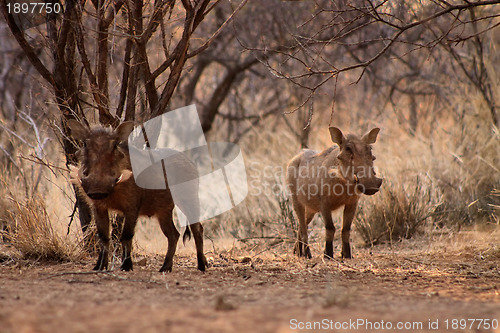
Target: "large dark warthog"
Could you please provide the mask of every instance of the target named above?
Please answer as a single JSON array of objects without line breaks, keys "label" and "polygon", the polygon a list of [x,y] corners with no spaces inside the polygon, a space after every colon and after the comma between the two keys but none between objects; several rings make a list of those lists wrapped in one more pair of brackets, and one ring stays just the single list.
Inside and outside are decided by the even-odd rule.
[{"label": "large dark warthog", "polygon": [[299,221],[298,239],[294,251],[297,255],[312,258],[308,242],[308,225],[317,212],[322,213],[326,230],[325,258],[333,258],[333,242],[335,229],[331,215],[332,211],[344,206],[342,233],[342,258],[351,258],[350,237],[350,231],[360,194],[373,195],[378,191],[382,183],[382,179],[376,177],[373,165],[375,158],[372,154],[371,144],[375,143],[380,128],[374,128],[361,138],[351,134],[344,136],[340,129],[334,127],[330,127],[331,140],[339,146],[331,147],[319,153],[311,150],[305,150],[291,160],[287,168],[287,187],[291,193],[293,206]]},{"label": "large dark warthog", "polygon": [[[106,128],[100,127],[89,129],[76,121],[70,120],[68,123],[72,137],[83,142],[83,146],[78,154],[81,166],[72,172],[72,180],[78,189],[88,201],[93,209],[96,224],[102,248],[94,270],[102,270],[108,268],[108,257],[110,246],[110,224],[108,212],[113,211],[124,214],[124,223],[121,238],[123,253],[121,269],[127,271],[132,269],[131,251],[133,238],[138,216],[157,217],[162,230],[168,240],[168,248],[164,263],[159,272],[171,271],[179,235],[172,219],[174,204],[170,190],[152,190],[144,189],[136,185],[132,172],[127,139],[133,128],[133,122],[124,122],[113,131]],[[195,240],[199,270],[204,271],[206,266],[206,259],[203,252],[203,226],[198,222],[187,227],[184,237],[190,237],[190,227]],[[185,174],[191,170],[196,173],[196,169],[187,159],[180,162]],[[198,193],[194,191],[197,198]]]}]

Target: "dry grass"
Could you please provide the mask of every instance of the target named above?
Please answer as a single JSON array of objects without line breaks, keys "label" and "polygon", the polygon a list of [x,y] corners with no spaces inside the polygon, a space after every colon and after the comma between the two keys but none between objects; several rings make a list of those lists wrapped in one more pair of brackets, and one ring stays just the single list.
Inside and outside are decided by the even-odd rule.
[{"label": "dry grass", "polygon": [[379,141],[375,145],[376,164],[385,180],[381,192],[372,197],[362,199],[357,216],[357,229],[368,246],[383,241],[395,241],[410,237],[419,232],[428,232],[434,229],[458,230],[464,227],[479,224],[499,224],[500,198],[497,193],[500,186],[500,136],[498,130],[494,127],[485,104],[478,95],[471,94],[465,98],[458,98],[456,102],[462,106],[473,103],[461,122],[454,119],[444,117],[436,122],[432,132],[426,135],[412,136],[400,127],[387,121]]},{"label": "dry grass", "polygon": [[45,203],[39,196],[23,202],[15,202],[15,209],[13,218],[14,226],[12,233],[8,237],[11,243],[21,254],[25,258],[46,261],[62,261],[75,260],[81,256],[77,244],[71,244],[60,236],[53,228],[53,224],[45,206]]},{"label": "dry grass", "polygon": [[[498,144],[498,137],[490,137],[481,151],[463,155],[459,163],[457,159],[458,142],[445,141],[449,136],[435,134],[433,141],[407,135],[399,127],[388,127],[382,129],[380,139],[374,147],[379,172],[385,179],[382,191],[374,196],[362,198],[355,223],[358,232],[366,245],[409,238],[437,227],[451,227],[479,222],[484,218],[491,223],[498,223],[500,200],[498,181],[500,177],[493,167],[499,153],[494,151],[494,144]],[[296,222],[290,201],[283,191],[284,172],[287,161],[300,150],[292,134],[277,135],[273,129],[265,126],[244,139],[240,144],[245,155],[249,188],[249,194],[245,201],[234,209],[210,221],[204,222],[207,238],[207,251],[216,252],[220,245],[219,240],[238,239],[243,240],[247,247],[289,254],[295,238]],[[63,176],[40,185],[44,189],[52,189],[48,207],[39,199],[15,202],[14,219],[18,231],[12,236],[12,241],[24,257],[54,260],[68,260],[79,256],[82,235],[78,230],[78,220],[74,221],[70,236],[65,237],[65,228],[53,228],[58,218],[65,222],[73,206],[67,196],[72,194]],[[135,243],[140,253],[164,253],[166,249],[166,240],[155,221],[141,221],[138,225],[138,236]],[[320,131],[311,133],[311,146],[320,149],[331,145],[326,128],[322,123],[313,123]],[[312,247],[318,253],[322,252],[318,244],[322,244],[323,230],[322,223],[316,218],[310,228]],[[186,250],[180,245],[179,252],[193,252],[189,244]],[[340,229],[340,215],[336,216],[336,224]],[[361,132],[355,129],[346,129],[346,131]]]},{"label": "dry grass", "polygon": [[430,192],[430,187],[417,177],[414,181],[407,182],[406,184],[399,182],[395,184],[390,181],[386,181],[380,193],[372,199],[370,197],[370,202],[363,205],[357,210],[357,218],[356,229],[360,234],[367,246],[372,246],[382,242],[392,242],[413,237],[417,232],[422,231],[422,226],[426,223],[427,219],[433,215],[433,210],[435,200]]},{"label": "dry grass", "polygon": [[[362,197],[355,224],[357,230],[366,245],[399,241],[434,229],[457,230],[465,226],[484,223],[499,223],[500,199],[498,192],[500,185],[500,149],[500,138],[498,130],[492,127],[488,112],[479,95],[471,94],[456,100],[457,105],[472,104],[464,119],[458,121],[450,114],[436,120],[432,131],[411,135],[394,118],[379,119],[382,130],[378,141],[374,146],[374,152],[377,157],[376,166],[385,180],[381,192],[371,197]],[[246,160],[249,189],[249,195],[243,203],[231,211],[205,224],[210,237],[234,237],[238,239],[259,239],[270,244],[278,238],[290,244],[295,236],[296,223],[290,202],[283,190],[286,163],[300,150],[298,140],[283,127],[275,124],[262,124],[240,142]],[[332,145],[326,127],[328,112],[323,112],[313,119],[310,146],[319,150]],[[310,227],[312,242],[322,238],[322,223],[316,221]],[[363,133],[369,120],[365,119],[360,125],[349,126],[339,125],[347,132]],[[334,220],[339,229],[341,226],[341,216],[337,213]]]},{"label": "dry grass", "polygon": [[8,235],[11,229],[11,220],[13,216],[12,208],[13,208],[11,201],[6,198],[0,198],[0,241],[6,241],[8,237]]},{"label": "dry grass", "polygon": [[[365,245],[403,240],[420,234],[437,230],[448,231],[479,224],[500,224],[500,132],[491,126],[487,110],[477,95],[470,95],[456,100],[457,105],[469,104],[468,113],[460,120],[444,116],[434,122],[433,131],[412,136],[392,118],[377,119],[382,130],[378,142],[374,145],[375,163],[385,180],[381,192],[361,199],[355,226]],[[249,191],[247,198],[235,208],[209,221],[204,222],[208,249],[217,247],[220,240],[243,240],[248,246],[265,245],[261,249],[271,248],[290,254],[297,225],[290,201],[283,188],[286,163],[300,151],[299,141],[282,122],[266,122],[252,130],[239,143],[245,158]],[[40,199],[23,199],[28,196],[15,190],[18,186],[17,178],[10,175],[3,176],[3,184],[9,197],[23,198],[13,203],[14,223],[17,227],[16,233],[10,236],[14,244],[25,257],[40,259],[67,260],[79,256],[82,235],[76,217],[69,236],[65,238],[67,218],[72,208],[72,191],[66,178],[60,174],[54,175],[46,169],[37,190],[47,194],[45,202]],[[163,253],[166,249],[166,240],[155,221],[138,222],[136,247],[144,252]],[[310,147],[319,150],[332,145],[328,132],[329,108],[317,108],[312,124]],[[360,115],[356,118],[354,109],[350,126],[336,120],[335,124],[347,132],[363,133],[369,121]],[[317,217],[310,226],[310,240],[313,247],[324,238],[322,223]],[[62,161],[63,157],[58,149],[53,147],[51,161]],[[224,139],[221,133],[214,133],[210,140]],[[334,218],[337,228],[341,227],[340,214]]]}]

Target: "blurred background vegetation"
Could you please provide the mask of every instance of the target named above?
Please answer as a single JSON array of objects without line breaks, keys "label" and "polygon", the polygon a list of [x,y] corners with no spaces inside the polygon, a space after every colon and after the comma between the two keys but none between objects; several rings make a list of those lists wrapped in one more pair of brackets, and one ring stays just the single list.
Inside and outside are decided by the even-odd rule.
[{"label": "blurred background vegetation", "polygon": [[[78,222],[68,227],[72,215],[86,228],[92,225],[88,208],[77,199],[68,181],[67,166],[75,164],[74,153],[77,148],[68,137],[67,118],[113,126],[125,119],[141,122],[174,108],[196,103],[208,141],[233,141],[241,146],[247,166],[249,196],[238,207],[204,224],[208,239],[235,238],[245,243],[288,244],[294,241],[296,222],[283,187],[285,164],[303,148],[323,149],[331,145],[327,128],[331,124],[359,135],[375,125],[383,129],[375,146],[376,164],[385,181],[380,194],[362,199],[355,224],[362,243],[368,246],[410,238],[418,234],[447,233],[478,226],[498,226],[500,209],[500,15],[497,1],[277,1],[132,1],[94,1],[86,2],[44,24],[18,31],[2,0],[0,6],[4,16],[0,23],[0,219],[5,240],[10,241],[29,257],[37,255],[25,240],[30,230],[50,230],[39,238],[58,238],[47,247],[56,248],[39,256],[63,258],[56,247],[74,248],[83,238]],[[159,231],[145,222],[139,225],[141,245],[152,241]],[[321,220],[315,218],[312,240],[322,240]],[[70,240],[63,240],[68,229]]]}]

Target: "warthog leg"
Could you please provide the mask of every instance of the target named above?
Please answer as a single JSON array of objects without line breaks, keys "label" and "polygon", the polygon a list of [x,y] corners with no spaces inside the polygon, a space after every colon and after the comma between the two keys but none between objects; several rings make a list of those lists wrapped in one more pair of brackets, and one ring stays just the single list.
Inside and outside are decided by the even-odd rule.
[{"label": "warthog leg", "polygon": [[198,269],[201,271],[205,271],[206,265],[207,267],[207,262],[205,256],[203,252],[203,228],[200,222],[190,225],[190,226],[194,239],[196,247],[198,265]]},{"label": "warthog leg", "polygon": [[324,221],[325,227],[325,246],[324,257],[327,259],[332,259],[333,257],[333,243],[335,232],[335,227],[332,218],[331,213],[331,209],[329,206],[325,205],[322,209],[321,213]]},{"label": "warthog leg", "polygon": [[165,258],[164,263],[160,269],[160,272],[171,272],[173,265],[173,258],[175,254],[178,240],[180,235],[173,222],[172,218],[172,214],[173,207],[165,216],[159,217],[160,226],[164,234],[168,240],[168,246],[167,253]]},{"label": "warthog leg", "polygon": [[315,214],[307,211],[307,209],[296,200],[294,200],[293,203],[299,222],[298,238],[294,248],[294,253],[301,257],[312,258],[312,257],[308,243],[308,225],[311,221]]},{"label": "warthog leg", "polygon": [[352,258],[351,254],[350,239],[350,234],[351,226],[356,210],[357,206],[357,202],[353,203],[355,204],[345,205],[343,216],[342,237],[342,258]]},{"label": "warthog leg", "polygon": [[108,257],[110,245],[110,224],[108,212],[107,210],[96,210],[95,215],[97,230],[101,245],[101,250],[96,264],[92,270],[106,270],[108,267]]},{"label": "warthog leg", "polygon": [[135,226],[136,228],[138,214],[136,213],[130,215],[126,215],[120,240],[122,245],[122,261],[121,270],[128,271],[133,270],[133,265],[131,257],[132,242],[135,232]]}]

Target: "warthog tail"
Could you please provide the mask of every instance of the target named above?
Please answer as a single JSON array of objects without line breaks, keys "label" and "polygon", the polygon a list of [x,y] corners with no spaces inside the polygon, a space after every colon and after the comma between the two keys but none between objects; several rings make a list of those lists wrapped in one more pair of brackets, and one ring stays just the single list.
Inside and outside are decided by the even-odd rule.
[{"label": "warthog tail", "polygon": [[190,226],[188,225],[185,230],[183,237],[183,242],[185,245],[185,242],[190,240],[191,238],[191,233]]}]

